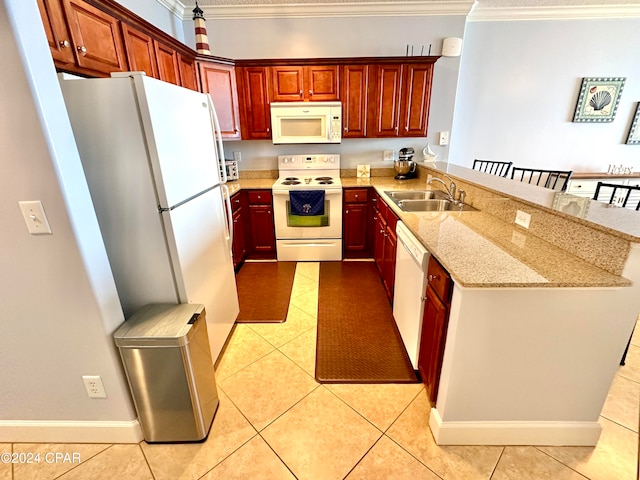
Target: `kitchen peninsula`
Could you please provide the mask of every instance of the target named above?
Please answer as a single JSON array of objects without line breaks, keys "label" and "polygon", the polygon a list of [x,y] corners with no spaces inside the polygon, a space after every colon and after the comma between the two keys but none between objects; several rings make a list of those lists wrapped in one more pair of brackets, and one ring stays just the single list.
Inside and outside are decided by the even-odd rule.
[{"label": "kitchen peninsula", "polygon": [[[552,210],[554,192],[460,167],[440,163],[421,169],[421,178],[402,182],[388,177],[342,178],[343,187],[373,187],[453,278],[453,291],[438,396],[430,414],[430,425],[437,444],[522,445],[596,445],[601,429],[597,420],[640,309],[640,261],[640,234],[631,227],[621,230]],[[467,192],[467,201],[479,211],[411,213],[401,211],[384,192],[390,190],[425,190],[427,174],[444,178],[445,173]],[[533,215],[529,231],[513,224],[516,210],[523,210]],[[240,181],[240,187],[256,188],[256,180]],[[627,212],[613,210],[611,217],[626,216]]]}]

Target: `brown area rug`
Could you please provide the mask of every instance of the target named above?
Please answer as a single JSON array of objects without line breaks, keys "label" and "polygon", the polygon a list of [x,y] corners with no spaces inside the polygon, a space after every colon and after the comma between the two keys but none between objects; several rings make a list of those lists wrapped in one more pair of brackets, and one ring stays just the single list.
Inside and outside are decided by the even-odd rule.
[{"label": "brown area rug", "polygon": [[318,321],[316,364],[315,378],[322,383],[413,383],[419,381],[413,369],[393,317],[392,310],[374,263],[364,262],[321,262],[320,267]]},{"label": "brown area rug", "polygon": [[280,323],[286,320],[294,278],[296,262],[245,262],[236,276],[240,310],[237,320],[238,323]]}]

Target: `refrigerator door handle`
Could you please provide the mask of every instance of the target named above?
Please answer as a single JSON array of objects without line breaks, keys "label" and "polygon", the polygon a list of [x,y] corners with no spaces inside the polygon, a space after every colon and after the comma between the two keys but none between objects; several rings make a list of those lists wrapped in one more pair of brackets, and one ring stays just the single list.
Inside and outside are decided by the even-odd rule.
[{"label": "refrigerator door handle", "polygon": [[213,123],[214,129],[213,133],[214,135],[214,142],[217,142],[218,147],[217,150],[218,157],[216,160],[220,169],[222,176],[222,184],[227,183],[228,179],[226,168],[224,162],[224,150],[222,140],[221,130],[219,122],[215,108],[212,100],[210,95],[206,94],[208,99],[209,109],[210,115]]},{"label": "refrigerator door handle", "polygon": [[229,243],[230,249],[232,249],[233,243],[234,230],[233,225],[233,216],[231,203],[230,198],[230,193],[227,185],[224,184],[220,186],[224,189],[223,196],[227,211],[227,230],[228,232],[227,239]]}]

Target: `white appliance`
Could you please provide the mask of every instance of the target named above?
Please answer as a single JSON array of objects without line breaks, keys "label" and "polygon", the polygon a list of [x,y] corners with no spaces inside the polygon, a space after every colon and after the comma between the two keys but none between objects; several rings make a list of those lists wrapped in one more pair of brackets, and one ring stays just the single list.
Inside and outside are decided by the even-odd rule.
[{"label": "white appliance", "polygon": [[[277,256],[279,261],[307,261],[342,260],[342,187],[340,179],[340,156],[336,154],[299,154],[278,156],[279,177],[272,187]],[[323,190],[325,199],[324,217],[318,225],[312,223],[301,225],[300,219],[291,213],[290,192],[295,190]]]},{"label": "white appliance", "polygon": [[396,231],[398,243],[396,254],[396,265],[393,310],[393,314],[404,344],[414,369],[418,368],[418,356],[424,306],[424,298],[426,293],[427,283],[426,273],[430,254],[400,220],[396,226]]},{"label": "white appliance", "polygon": [[270,106],[271,118],[272,140],[274,144],[298,144],[321,143],[340,143],[342,128],[342,102],[272,102]]},{"label": "white appliance", "polygon": [[103,79],[60,79],[62,90],[124,313],[127,318],[148,303],[204,303],[212,358],[215,363],[239,311],[231,254],[232,226],[227,220],[232,218],[227,192],[223,150],[217,119],[209,96],[135,73],[119,73]]}]

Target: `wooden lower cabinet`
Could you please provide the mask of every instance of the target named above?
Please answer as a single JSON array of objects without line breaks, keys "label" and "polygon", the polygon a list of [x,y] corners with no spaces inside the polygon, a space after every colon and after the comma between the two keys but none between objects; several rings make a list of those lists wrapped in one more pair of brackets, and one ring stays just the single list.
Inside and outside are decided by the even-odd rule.
[{"label": "wooden lower cabinet", "polygon": [[232,252],[234,269],[238,270],[248,255],[247,225],[249,220],[247,211],[248,209],[246,191],[240,190],[231,197],[233,232],[233,237]]},{"label": "wooden lower cabinet", "polygon": [[397,215],[392,211],[380,197],[376,194],[373,210],[373,235],[372,239],[374,260],[380,275],[386,292],[390,302],[393,302],[393,297],[395,278],[397,239],[395,229],[398,219]]},{"label": "wooden lower cabinet", "polygon": [[369,206],[368,197],[368,188],[345,188],[343,191],[343,258],[357,258],[370,257],[371,253],[368,238]]},{"label": "wooden lower cabinet", "polygon": [[250,223],[250,235],[249,256],[253,258],[275,258],[276,252],[274,219],[272,201],[272,195],[270,190],[248,190],[248,207]]},{"label": "wooden lower cabinet", "polygon": [[428,281],[428,286],[426,291],[418,361],[418,368],[432,407],[435,406],[437,398],[448,324],[451,292],[451,279],[447,272],[441,267],[435,259],[431,256],[427,273]]}]

